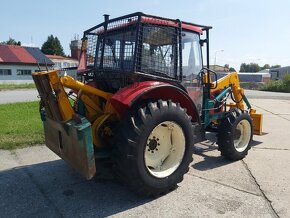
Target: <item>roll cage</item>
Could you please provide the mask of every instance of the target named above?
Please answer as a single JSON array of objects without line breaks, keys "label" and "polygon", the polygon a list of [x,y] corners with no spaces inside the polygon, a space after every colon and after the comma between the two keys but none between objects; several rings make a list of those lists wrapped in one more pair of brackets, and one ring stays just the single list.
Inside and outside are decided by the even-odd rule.
[{"label": "roll cage", "polygon": [[[143,77],[153,77],[160,80],[182,81],[183,77],[182,62],[182,31],[188,31],[196,33],[200,35],[206,32],[206,39],[199,42],[206,43],[208,48],[208,31],[211,27],[165,18],[149,15],[139,12],[112,19],[106,14],[104,22],[85,31],[83,41],[87,48],[81,50],[86,52],[86,64],[88,69],[93,69],[95,78],[101,75],[102,78],[126,78],[134,73]],[[207,51],[207,60],[209,59]]]}]

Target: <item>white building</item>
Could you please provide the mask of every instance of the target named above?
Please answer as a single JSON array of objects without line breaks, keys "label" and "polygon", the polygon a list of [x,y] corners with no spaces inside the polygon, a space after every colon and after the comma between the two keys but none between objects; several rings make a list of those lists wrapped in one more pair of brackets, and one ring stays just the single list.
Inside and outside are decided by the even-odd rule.
[{"label": "white building", "polygon": [[68,68],[77,67],[78,65],[78,60],[76,59],[71,58],[67,57],[60,56],[56,55],[46,55],[46,57],[50,59],[54,64],[54,69],[59,69]]},{"label": "white building", "polygon": [[39,48],[29,47],[25,47],[13,45],[0,45],[0,83],[31,83],[32,79],[31,74],[36,71],[50,69],[52,70],[53,62],[46,57],[40,50]]}]

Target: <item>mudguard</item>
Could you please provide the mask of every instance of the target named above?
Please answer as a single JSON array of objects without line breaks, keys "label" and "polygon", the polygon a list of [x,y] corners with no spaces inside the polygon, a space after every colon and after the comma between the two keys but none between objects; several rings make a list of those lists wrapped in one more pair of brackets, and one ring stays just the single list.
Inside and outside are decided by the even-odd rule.
[{"label": "mudguard", "polygon": [[143,82],[138,82],[119,90],[118,92],[113,95],[110,101],[112,105],[119,115],[120,117],[124,116],[127,112],[129,108],[130,108],[134,105],[143,100],[150,99],[156,100],[160,99],[165,100],[171,100],[175,102],[179,102],[182,107],[187,109],[187,113],[192,117],[192,121],[200,123],[200,118],[198,114],[198,111],[194,103],[185,91],[178,87],[168,83],[163,82],[151,81],[145,81]]}]

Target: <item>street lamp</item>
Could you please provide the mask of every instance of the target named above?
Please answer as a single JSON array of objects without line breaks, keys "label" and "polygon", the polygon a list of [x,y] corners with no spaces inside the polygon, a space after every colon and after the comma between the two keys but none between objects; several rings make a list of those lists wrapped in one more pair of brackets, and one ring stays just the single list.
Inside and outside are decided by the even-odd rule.
[{"label": "street lamp", "polygon": [[214,66],[214,71],[216,67],[216,57],[218,52],[224,52],[224,50],[217,50],[219,51],[215,51],[215,55]]}]

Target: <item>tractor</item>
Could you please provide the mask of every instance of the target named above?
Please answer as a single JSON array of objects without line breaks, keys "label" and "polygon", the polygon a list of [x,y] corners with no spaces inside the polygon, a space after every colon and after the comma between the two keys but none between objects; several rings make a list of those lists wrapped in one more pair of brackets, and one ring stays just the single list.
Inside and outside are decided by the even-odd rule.
[{"label": "tractor", "polygon": [[[234,161],[240,160],[246,156],[250,148],[253,134],[262,134],[262,114],[258,114],[251,106],[240,85],[237,72],[232,72],[221,78],[209,67],[209,31],[211,27],[182,21],[177,19],[169,19],[139,12],[111,19],[105,14],[103,23],[84,31],[79,64],[77,71],[78,79],[66,75],[62,76],[56,70],[36,72],[32,75],[40,97],[40,113],[44,128],[45,142],[47,146],[87,179],[93,178],[100,167],[99,163],[103,160],[107,160],[115,177],[138,195],[147,196],[158,196],[174,189],[188,171],[192,158],[192,149],[195,144],[205,140],[207,132],[216,134],[218,149],[225,158]],[[207,54],[203,61],[202,51]]]}]

